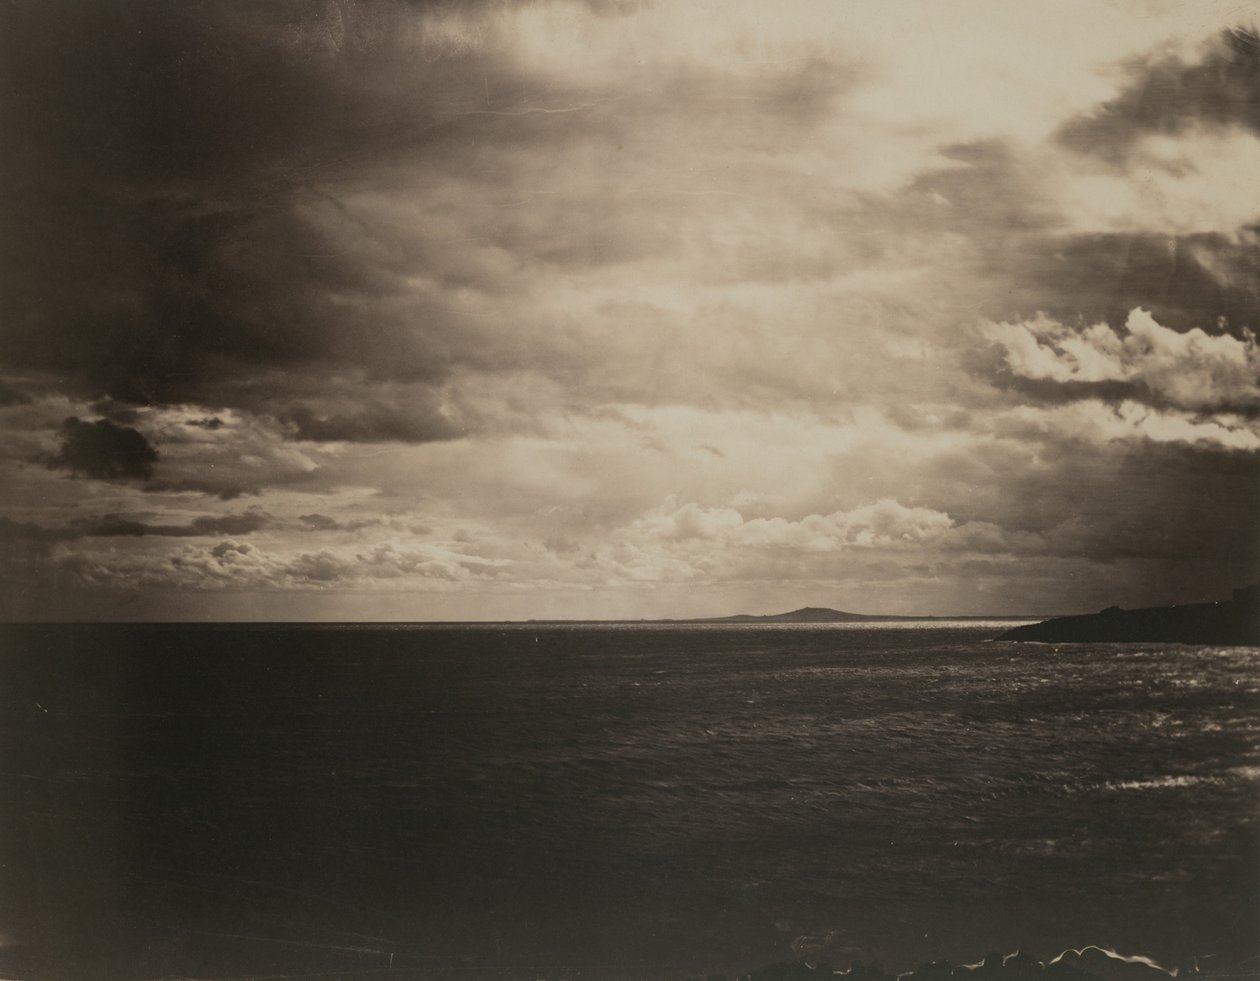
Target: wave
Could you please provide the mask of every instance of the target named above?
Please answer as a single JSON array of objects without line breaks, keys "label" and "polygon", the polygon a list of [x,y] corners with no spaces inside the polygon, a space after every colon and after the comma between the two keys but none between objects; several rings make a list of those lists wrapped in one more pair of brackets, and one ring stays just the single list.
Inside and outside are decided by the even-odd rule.
[{"label": "wave", "polygon": [[1079,958],[1084,956],[1087,951],[1095,951],[1102,954],[1107,958],[1129,964],[1140,964],[1162,972],[1173,978],[1177,978],[1181,970],[1177,967],[1169,968],[1160,964],[1148,956],[1139,954],[1125,955],[1119,953],[1114,948],[1095,945],[1088,945],[1082,948],[1069,948],[1047,962],[1046,967],[1060,962],[1069,954],[1074,954]]},{"label": "wave", "polygon": [[955,965],[945,960],[929,961],[911,970],[889,975],[879,964],[867,965],[858,960],[846,969],[833,968],[821,954],[838,936],[834,932],[819,936],[798,936],[791,946],[798,961],[777,964],[738,977],[734,981],[792,981],[797,978],[844,977],[857,981],[943,981],[948,978],[978,977],[998,981],[1024,981],[1029,978],[1056,978],[1060,981],[1114,981],[1119,978],[1141,979],[1153,971],[1172,979],[1190,975],[1205,978],[1240,977],[1235,967],[1219,966],[1205,971],[1199,961],[1209,961],[1214,955],[1198,955],[1188,971],[1177,965],[1170,966],[1146,954],[1121,952],[1111,945],[1092,944],[1067,948],[1052,957],[1042,960],[1020,950],[1005,954],[994,952],[975,962]]}]

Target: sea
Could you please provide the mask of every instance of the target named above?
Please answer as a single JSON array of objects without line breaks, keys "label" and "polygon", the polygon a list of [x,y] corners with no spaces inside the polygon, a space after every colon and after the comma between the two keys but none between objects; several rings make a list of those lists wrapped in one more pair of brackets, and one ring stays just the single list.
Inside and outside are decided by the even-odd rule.
[{"label": "sea", "polygon": [[1167,972],[1254,976],[1260,927],[1260,649],[1165,645],[1023,645],[996,639],[1009,623],[937,622],[877,624],[8,625],[0,628],[0,978],[45,979],[413,978],[440,981],[681,981],[798,962],[826,974],[857,961],[897,974],[934,959],[963,964],[1020,950],[1045,959],[1093,944]]}]

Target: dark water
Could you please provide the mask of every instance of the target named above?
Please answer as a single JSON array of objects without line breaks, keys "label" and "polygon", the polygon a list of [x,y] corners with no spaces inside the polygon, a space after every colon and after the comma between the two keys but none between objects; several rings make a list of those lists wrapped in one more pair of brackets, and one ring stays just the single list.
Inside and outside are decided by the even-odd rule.
[{"label": "dark water", "polygon": [[361,977],[646,979],[741,971],[802,955],[905,968],[932,957],[964,961],[1020,946],[1043,955],[1095,942],[1185,965],[1197,954],[1243,959],[1257,941],[1260,650],[1153,646],[1022,646],[988,642],[998,627],[924,627],[5,627],[0,634],[1,976],[30,978]]}]

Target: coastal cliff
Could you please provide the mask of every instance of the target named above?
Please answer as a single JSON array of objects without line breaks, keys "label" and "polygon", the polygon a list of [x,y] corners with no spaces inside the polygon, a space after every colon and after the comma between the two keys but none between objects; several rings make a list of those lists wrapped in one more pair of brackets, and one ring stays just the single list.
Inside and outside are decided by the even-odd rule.
[{"label": "coastal cliff", "polygon": [[1096,614],[1063,617],[1013,628],[1000,636],[998,640],[1041,642],[1159,642],[1197,644],[1260,645],[1260,584],[1234,590],[1231,600],[1211,603],[1127,610],[1112,606]]}]

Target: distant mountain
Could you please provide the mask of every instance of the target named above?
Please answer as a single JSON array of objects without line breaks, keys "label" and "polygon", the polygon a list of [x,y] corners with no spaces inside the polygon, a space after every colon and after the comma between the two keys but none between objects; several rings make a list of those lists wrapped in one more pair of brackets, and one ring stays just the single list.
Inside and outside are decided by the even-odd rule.
[{"label": "distant mountain", "polygon": [[793,611],[777,614],[760,616],[743,614],[717,618],[707,618],[688,621],[687,622],[733,623],[807,623],[881,621],[910,619],[903,617],[893,617],[857,614],[827,608],[805,607]]},{"label": "distant mountain", "polygon": [[1038,623],[1016,627],[999,636],[999,640],[1062,643],[1116,642],[1120,643],[1153,642],[1260,646],[1260,584],[1234,590],[1232,600],[1213,603],[1125,610],[1114,606],[1095,614],[1057,618]]}]

